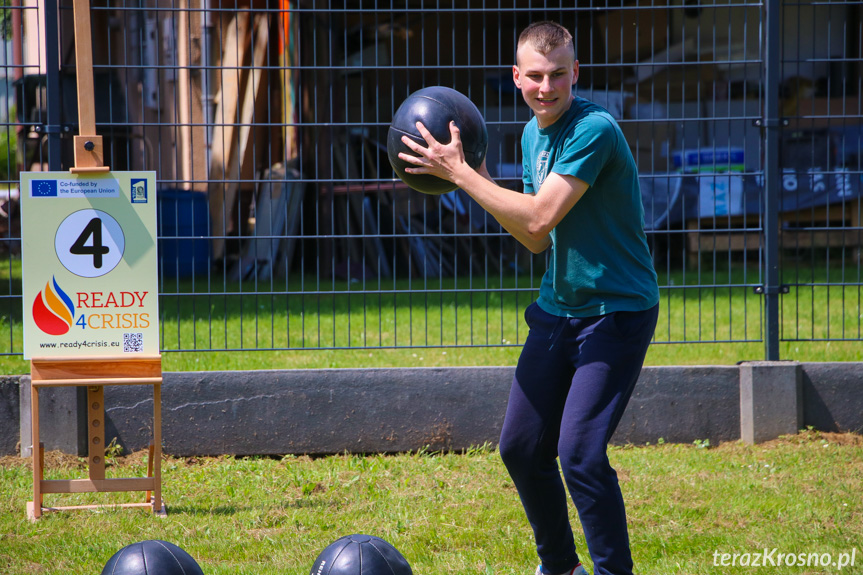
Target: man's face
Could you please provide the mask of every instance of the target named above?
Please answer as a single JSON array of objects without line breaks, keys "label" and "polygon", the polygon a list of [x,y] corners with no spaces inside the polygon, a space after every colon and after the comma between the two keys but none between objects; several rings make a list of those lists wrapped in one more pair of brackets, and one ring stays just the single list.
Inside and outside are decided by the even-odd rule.
[{"label": "man's face", "polygon": [[561,117],[568,108],[572,99],[572,86],[576,83],[578,75],[578,62],[573,57],[571,49],[565,45],[543,55],[528,44],[524,44],[517,51],[517,63],[513,68],[513,78],[516,85],[521,91],[525,101],[535,114],[541,128],[548,127]]}]

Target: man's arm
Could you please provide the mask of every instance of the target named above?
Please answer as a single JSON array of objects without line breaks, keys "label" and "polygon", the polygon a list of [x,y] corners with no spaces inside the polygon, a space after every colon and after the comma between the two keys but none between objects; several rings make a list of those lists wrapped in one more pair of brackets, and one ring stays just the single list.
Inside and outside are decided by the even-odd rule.
[{"label": "man's arm", "polygon": [[494,216],[499,223],[522,244],[534,253],[539,253],[546,249],[550,243],[549,233],[572,208],[587,190],[588,184],[575,177],[550,173],[536,194],[517,193],[495,185],[484,164],[478,173],[465,162],[458,130],[454,123],[450,123],[451,141],[445,145],[436,141],[422,124],[418,122],[417,127],[429,145],[425,148],[404,136],[403,142],[421,156],[416,157],[401,153],[400,158],[417,166],[405,170],[410,173],[429,174],[449,180],[464,190],[485,209]]},{"label": "man's arm", "polygon": [[[491,209],[478,200],[477,201],[484,209],[493,215],[500,225],[518,241],[533,253],[538,254],[547,249],[551,242],[549,235],[547,233],[544,238],[535,239],[524,233],[512,222],[506,222],[501,216],[492,212]],[[482,165],[478,171],[485,179],[493,185],[495,190],[491,193],[515,194],[519,193],[499,186],[494,181],[487,169],[485,162]],[[470,196],[476,199],[476,195],[468,192]]]}]

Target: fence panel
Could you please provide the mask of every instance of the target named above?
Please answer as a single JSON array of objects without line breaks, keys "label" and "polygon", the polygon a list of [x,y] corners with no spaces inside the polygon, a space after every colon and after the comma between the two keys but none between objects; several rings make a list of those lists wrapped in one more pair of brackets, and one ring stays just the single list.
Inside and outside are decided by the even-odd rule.
[{"label": "fence panel", "polygon": [[863,184],[863,111],[861,100],[863,84],[861,4],[857,2],[787,2],[782,11],[782,29],[796,31],[801,42],[783,41],[782,74],[784,78],[782,108],[785,124],[781,131],[782,196],[780,242],[784,249],[781,264],[781,285],[788,292],[781,301],[781,338],[787,341],[827,341],[860,340],[861,333],[861,245],[861,190]]},{"label": "fence panel", "polygon": [[[133,4],[112,0],[93,8],[97,130],[105,137],[106,161],[114,170],[156,170],[159,184],[161,348],[165,351],[337,349],[517,346],[527,335],[521,312],[536,296],[546,261],[522,248],[461,190],[434,197],[415,192],[396,179],[387,159],[386,138],[392,114],[410,93],[433,84],[455,88],[470,97],[485,117],[490,137],[487,165],[502,187],[521,191],[520,133],[530,115],[511,79],[518,32],[533,20],[554,19],[573,31],[581,69],[575,92],[606,107],[617,118],[639,167],[647,231],[660,281],[662,305],[656,343],[759,342],[765,339],[764,214],[779,212],[781,252],[781,339],[786,340],[860,339],[861,2],[782,2],[781,111],[790,123],[781,130],[782,189],[777,207],[765,203],[765,3],[726,0],[709,3],[614,1],[577,7],[572,2],[435,0],[322,2],[289,0],[231,3],[146,0]],[[63,1],[56,13],[43,1],[6,9],[6,99],[0,93],[0,114],[8,150],[0,165],[8,210],[1,215],[3,353],[21,354],[20,245],[15,212],[18,170],[69,168],[76,117],[71,3]]]}]

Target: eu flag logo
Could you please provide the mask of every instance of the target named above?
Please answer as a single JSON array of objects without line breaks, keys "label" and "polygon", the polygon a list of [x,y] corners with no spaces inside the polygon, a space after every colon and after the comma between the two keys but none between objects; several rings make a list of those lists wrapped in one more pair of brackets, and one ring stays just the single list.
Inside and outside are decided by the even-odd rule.
[{"label": "eu flag logo", "polygon": [[57,197],[58,195],[57,180],[31,180],[31,197]]}]

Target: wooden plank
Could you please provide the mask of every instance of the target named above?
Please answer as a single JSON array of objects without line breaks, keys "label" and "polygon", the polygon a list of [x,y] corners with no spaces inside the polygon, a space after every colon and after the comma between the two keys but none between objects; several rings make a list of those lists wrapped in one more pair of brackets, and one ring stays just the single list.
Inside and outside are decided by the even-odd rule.
[{"label": "wooden plank", "polygon": [[231,151],[232,160],[228,166],[227,181],[227,197],[236,198],[241,187],[254,189],[255,185],[248,182],[255,177],[255,162],[254,157],[255,147],[252,142],[254,130],[252,125],[256,118],[256,107],[259,101],[265,101],[267,98],[258,98],[263,76],[262,68],[265,64],[268,50],[269,30],[267,14],[256,14],[253,23],[255,43],[252,52],[250,67],[242,86],[242,94],[239,98],[239,124],[237,128],[237,137],[236,148]]},{"label": "wooden plank", "polygon": [[73,138],[74,161],[76,165],[70,170],[74,173],[89,171],[110,171],[108,167],[104,166],[104,150],[101,136],[96,135],[95,114],[95,95],[93,75],[93,61],[90,0],[73,0],[73,10],[75,37],[77,92],[79,135]]},{"label": "wooden plank", "polygon": [[294,74],[294,68],[297,64],[295,43],[297,39],[296,24],[296,15],[292,14],[290,0],[278,0],[281,15],[280,22],[278,44],[279,48],[280,84],[281,93],[280,104],[283,129],[284,158],[290,159],[298,156],[297,139],[297,131],[295,113],[296,101]]},{"label": "wooden plank", "polygon": [[112,378],[110,377],[103,377],[99,378],[91,378],[87,379],[83,378],[53,379],[49,380],[31,381],[31,385],[41,388],[46,387],[81,386],[127,385],[134,385],[159,384],[164,381],[161,377],[124,378],[118,377]]},{"label": "wooden plank", "polygon": [[760,238],[758,234],[752,233],[747,234],[743,233],[715,232],[702,232],[699,237],[695,237],[695,233],[690,235],[690,248],[694,251],[735,251],[754,250],[760,248]]},{"label": "wooden plank", "polygon": [[216,104],[211,153],[211,179],[224,178],[225,168],[229,162],[235,135],[238,100],[245,56],[250,44],[249,28],[250,14],[244,10],[235,14],[224,28],[223,34],[221,68],[221,86],[216,96]]},{"label": "wooden plank", "polygon": [[88,449],[89,479],[94,480],[105,480],[105,465],[104,456],[105,452],[104,433],[104,386],[89,386],[87,391],[88,413]]},{"label": "wooden plank", "polygon": [[[795,211],[787,211],[779,214],[780,224],[792,226],[806,224],[810,227],[826,226],[830,221],[835,226],[859,227],[861,214],[861,198],[854,198],[841,203],[835,203],[827,205],[821,205]],[[762,223],[759,214],[744,214],[746,215],[721,216],[687,220],[687,229],[694,231],[728,230],[730,228],[757,227]]]},{"label": "wooden plank", "polygon": [[90,0],[73,0],[73,10],[75,25],[75,40],[78,106],[78,113],[79,135],[91,136],[96,134],[93,70],[92,37],[90,15]]},{"label": "wooden plank", "polygon": [[77,152],[78,148],[74,148],[76,152],[75,157],[75,161],[78,166],[84,165],[84,167],[73,167],[69,168],[69,172],[73,174],[84,173],[91,173],[110,172],[111,170],[110,166],[101,165],[104,160],[100,157],[98,161],[100,165],[86,166],[87,161],[81,158],[79,153]]},{"label": "wooden plank", "polygon": [[252,53],[251,69],[245,83],[242,97],[239,102],[240,108],[239,144],[238,157],[241,161],[231,164],[231,179],[237,179],[240,175],[240,167],[250,162],[252,124],[254,123],[256,103],[264,74],[262,68],[265,64],[268,51],[269,37],[269,20],[267,14],[256,14],[254,18],[254,34],[255,42]]},{"label": "wooden plank", "polygon": [[161,354],[136,354],[134,355],[126,355],[122,356],[110,355],[101,356],[97,355],[58,357],[34,357],[30,360],[42,363],[60,362],[65,363],[111,362],[123,362],[134,363],[142,361],[150,361],[161,360]]},{"label": "wooden plank", "polygon": [[154,478],[146,477],[142,478],[113,478],[97,480],[87,479],[45,480],[40,481],[42,493],[78,493],[101,492],[142,491],[154,491]]},{"label": "wooden plank", "polygon": [[211,249],[214,260],[218,260],[225,256],[225,238],[230,208],[236,201],[236,187],[225,181],[230,165],[239,162],[235,155],[235,146],[240,87],[243,74],[243,66],[251,41],[249,30],[250,14],[244,10],[235,14],[228,24],[223,36],[221,70],[221,86],[217,95],[212,140],[208,193],[211,218]]},{"label": "wooden plank", "polygon": [[[122,379],[131,384],[141,384],[154,383],[153,379],[161,380],[161,356],[136,356],[131,358],[105,357],[61,358],[32,358],[31,363],[31,378],[36,385],[53,385],[48,380],[55,380],[54,385],[89,385],[88,380],[92,380],[110,378],[114,380]],[[56,383],[64,380],[84,380],[77,383]],[[143,378],[147,380],[137,381]]]},{"label": "wooden plank", "polygon": [[[863,246],[863,232],[859,231],[861,214],[859,197],[843,203],[820,206],[793,212],[784,212],[779,215],[781,228],[779,238],[781,249],[801,249]],[[693,219],[687,222],[687,248],[690,260],[694,262],[700,253],[716,251],[738,251],[755,250],[761,248],[761,234],[757,231],[744,231],[733,228],[753,227],[761,224],[758,217],[750,215],[724,218]]]},{"label": "wooden plank", "polygon": [[[145,502],[139,503],[117,503],[109,504],[87,505],[59,506],[47,507],[43,507],[41,511],[45,513],[64,511],[91,510],[100,510],[108,508],[137,508],[148,509],[152,507],[151,503]],[[28,502],[28,510],[32,503],[33,502]],[[161,506],[164,508],[164,501]]]},{"label": "wooden plank", "polygon": [[[193,178],[192,173],[192,150],[191,146],[192,136],[192,107],[201,102],[192,99],[191,78],[191,58],[193,47],[191,41],[191,23],[193,19],[190,14],[190,8],[188,0],[180,0],[179,5],[180,11],[177,15],[176,42],[176,55],[178,67],[176,72],[178,97],[177,104],[177,111],[179,119],[178,133],[180,160],[180,178],[185,182],[190,182]],[[201,121],[200,116],[197,121]]]},{"label": "wooden plank", "polygon": [[863,238],[863,234],[856,230],[807,230],[805,231],[782,231],[780,238],[782,247],[789,248],[843,247],[855,247],[861,245]]},{"label": "wooden plank", "polygon": [[199,72],[194,69],[203,65],[204,54],[213,48],[204,45],[205,38],[203,28],[205,14],[191,6],[189,0],[181,0],[178,17],[176,54],[178,59],[177,84],[179,97],[177,106],[180,123],[179,132],[181,163],[179,167],[181,180],[185,182],[184,188],[200,191],[207,191],[207,159],[206,130],[205,124],[203,88],[207,83],[208,70],[201,68]]},{"label": "wooden plank", "polygon": [[110,167],[104,165],[104,149],[102,137],[97,135],[80,135],[73,138],[74,148],[74,158],[75,166],[69,169],[71,173],[95,172],[110,172]]},{"label": "wooden plank", "polygon": [[[761,245],[761,239],[759,234],[752,232],[747,233],[741,232],[707,230],[699,233],[692,232],[688,233],[688,250],[693,253],[697,252],[728,251],[736,252],[759,249]],[[837,247],[858,247],[863,245],[863,234],[853,230],[822,230],[818,231],[780,232],[780,247],[784,249],[803,249]]]},{"label": "wooden plank", "polygon": [[[150,441],[148,448],[148,459],[147,470],[146,477],[154,477],[153,471],[154,449],[154,442]],[[152,495],[152,491],[146,491],[145,501],[153,501]]]}]

